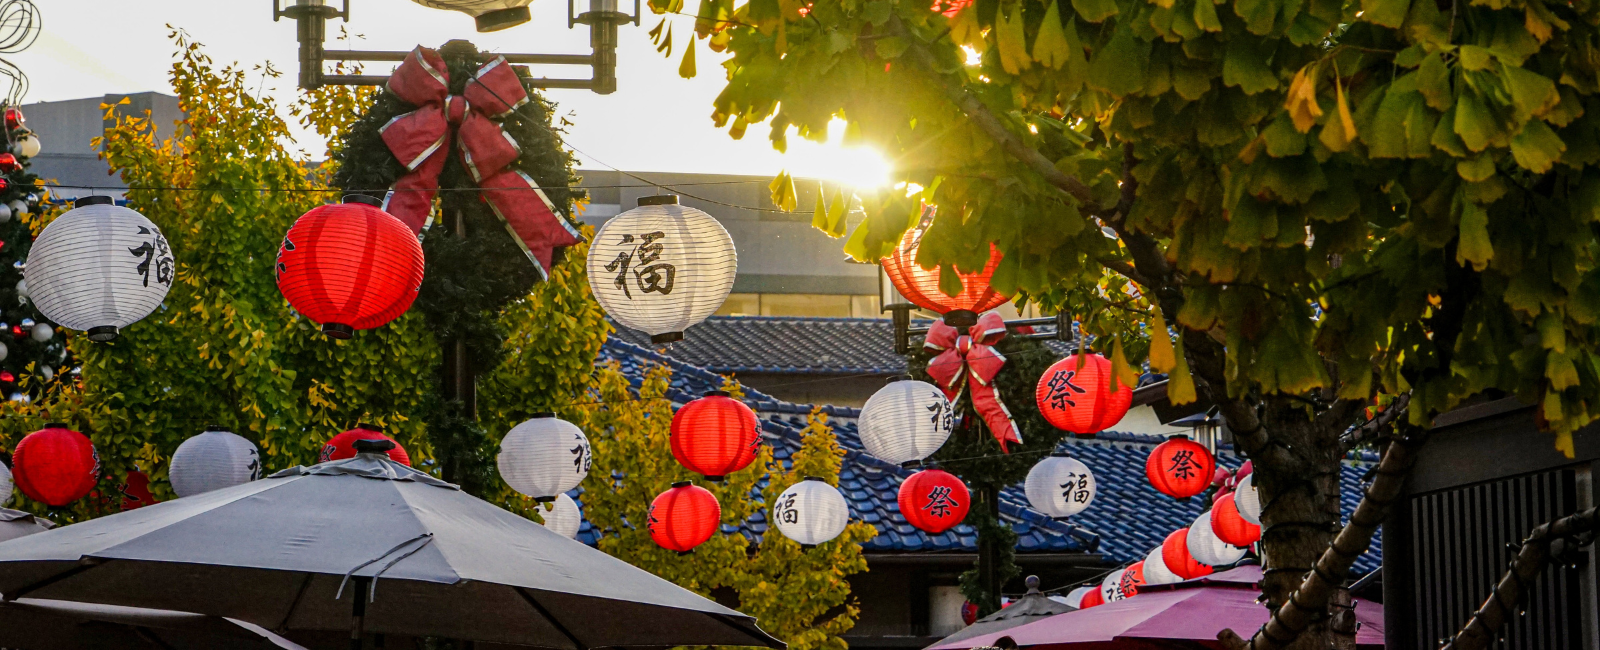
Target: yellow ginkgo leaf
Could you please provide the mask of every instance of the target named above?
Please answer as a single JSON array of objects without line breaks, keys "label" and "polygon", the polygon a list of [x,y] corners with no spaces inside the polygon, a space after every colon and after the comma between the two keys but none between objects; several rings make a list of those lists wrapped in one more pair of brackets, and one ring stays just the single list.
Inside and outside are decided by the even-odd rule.
[{"label": "yellow ginkgo leaf", "polygon": [[694,39],[692,37],[685,49],[685,53],[679,68],[678,73],[681,78],[690,79],[696,76],[696,67],[695,52],[696,48]]},{"label": "yellow ginkgo leaf", "polygon": [[769,185],[770,197],[773,204],[781,210],[792,213],[797,207],[797,195],[792,178],[786,171],[782,171]]},{"label": "yellow ginkgo leaf", "polygon": [[1174,366],[1168,377],[1167,395],[1169,402],[1174,405],[1180,405],[1192,403],[1197,399],[1195,386],[1183,352],[1182,334],[1178,338],[1175,350]]},{"label": "yellow ginkgo leaf", "polygon": [[1316,91],[1317,63],[1312,63],[1297,71],[1290,84],[1287,100],[1285,105],[1297,130],[1302,133],[1308,133],[1323,112],[1316,99]]},{"label": "yellow ginkgo leaf", "polygon": [[1019,3],[1010,17],[1001,19],[997,32],[997,37],[1002,66],[1008,74],[1016,75],[1031,67],[1032,61],[1028,53],[1023,18],[1023,10]]},{"label": "yellow ginkgo leaf", "polygon": [[1159,306],[1153,306],[1154,318],[1151,324],[1150,335],[1151,342],[1149,357],[1151,367],[1158,372],[1167,373],[1171,371],[1175,365],[1174,351],[1164,318]]}]

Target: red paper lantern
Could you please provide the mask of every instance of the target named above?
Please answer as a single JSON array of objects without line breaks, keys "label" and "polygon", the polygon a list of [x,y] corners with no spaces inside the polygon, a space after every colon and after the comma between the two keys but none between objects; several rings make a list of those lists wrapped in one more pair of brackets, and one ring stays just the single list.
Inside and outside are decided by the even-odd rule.
[{"label": "red paper lantern", "polygon": [[978,617],[979,610],[976,604],[969,601],[965,601],[962,606],[961,611],[961,615],[963,622],[967,625],[971,625],[975,623]]},{"label": "red paper lantern", "polygon": [[749,465],[758,455],[761,436],[759,419],[750,408],[723,391],[712,391],[680,408],[674,415],[671,425],[670,441],[673,455],[681,465],[712,480],[718,480]]},{"label": "red paper lantern", "polygon": [[940,268],[925,269],[918,265],[916,259],[921,240],[927,229],[926,223],[906,233],[897,249],[882,261],[882,266],[888,278],[901,295],[918,306],[945,315],[957,309],[978,314],[995,308],[1007,302],[1010,298],[995,291],[990,285],[990,278],[1003,257],[998,249],[991,243],[989,260],[981,271],[968,273],[957,270],[962,283],[962,291],[953,297],[940,290]]},{"label": "red paper lantern", "polygon": [[1092,353],[1084,355],[1071,355],[1055,363],[1042,374],[1036,388],[1036,400],[1041,413],[1052,425],[1081,437],[1089,437],[1118,423],[1126,414],[1131,405],[1132,387],[1118,384],[1116,391],[1111,391],[1113,377],[1111,362],[1101,355]]},{"label": "red paper lantern", "polygon": [[709,539],[719,527],[721,511],[718,502],[710,492],[687,481],[673,483],[671,488],[657,496],[649,507],[647,527],[653,541],[662,547],[685,555]]},{"label": "red paper lantern", "polygon": [[7,152],[8,153],[0,153],[0,170],[7,173],[14,172],[23,168],[15,155]]},{"label": "red paper lantern", "polygon": [[349,339],[355,330],[375,328],[391,321],[406,311],[415,298],[423,277],[424,255],[416,236],[405,224],[378,208],[375,198],[349,194],[342,204],[316,207],[298,219],[286,235],[277,257],[276,278],[281,292],[295,310],[318,324],[329,338]]},{"label": "red paper lantern", "polygon": [[1213,568],[1195,560],[1188,550],[1187,545],[1188,528],[1184,527],[1170,534],[1164,541],[1162,545],[1162,560],[1169,570],[1180,578],[1187,580],[1201,577],[1213,573]]},{"label": "red paper lantern", "polygon": [[1206,448],[1198,443],[1181,436],[1174,436],[1155,448],[1147,458],[1146,468],[1147,478],[1156,489],[1174,498],[1185,499],[1199,494],[1208,488],[1215,466],[1215,460]]},{"label": "red paper lantern", "polygon": [[1097,586],[1086,592],[1077,607],[1081,610],[1104,604],[1105,602],[1103,593]]},{"label": "red paper lantern", "polygon": [[329,440],[324,446],[320,456],[320,462],[325,462],[353,458],[357,453],[354,447],[355,442],[361,440],[387,440],[394,443],[395,447],[387,452],[391,460],[407,466],[412,465],[408,454],[400,444],[381,432],[381,428],[368,424],[358,424],[357,428],[340,433]]},{"label": "red paper lantern", "polygon": [[1118,588],[1124,599],[1138,594],[1138,588],[1147,584],[1144,575],[1144,561],[1138,561],[1123,571],[1119,580]]},{"label": "red paper lantern", "polygon": [[9,129],[16,129],[26,122],[24,115],[20,109],[13,107],[5,108],[4,114],[4,118],[6,125]]},{"label": "red paper lantern", "polygon": [[64,506],[89,494],[99,479],[100,461],[92,442],[84,435],[58,423],[50,423],[40,430],[30,434],[17,444],[13,457],[14,485],[30,498],[54,507]]},{"label": "red paper lantern", "polygon": [[1258,541],[1261,536],[1261,527],[1246,520],[1239,513],[1237,503],[1230,491],[1226,497],[1218,500],[1214,505],[1211,519],[1213,531],[1219,539],[1233,546],[1246,547]]},{"label": "red paper lantern", "polygon": [[961,523],[964,519],[970,507],[969,490],[958,477],[938,469],[926,469],[909,476],[898,490],[898,507],[908,523],[921,530],[936,534],[941,533]]},{"label": "red paper lantern", "polygon": [[124,511],[131,510],[158,503],[158,501],[149,490],[150,478],[139,470],[131,470],[125,476],[125,483],[119,488],[123,498],[120,508]]}]

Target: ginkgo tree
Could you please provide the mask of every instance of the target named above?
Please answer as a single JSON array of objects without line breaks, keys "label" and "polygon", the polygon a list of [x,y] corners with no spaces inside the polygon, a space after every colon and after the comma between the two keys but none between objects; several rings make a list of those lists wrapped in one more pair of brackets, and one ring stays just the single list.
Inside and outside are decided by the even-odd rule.
[{"label": "ginkgo tree", "polygon": [[[1130,383],[1139,363],[1170,373],[1169,398],[1178,403],[1202,397],[1216,404],[1255,471],[1265,501],[1264,590],[1275,618],[1248,643],[1256,647],[1329,648],[1325,606],[1396,496],[1434,416],[1470,400],[1512,394],[1536,405],[1545,443],[1572,454],[1572,432],[1594,419],[1600,406],[1596,361],[1600,284],[1595,257],[1600,206],[1600,6],[1587,0],[955,0],[701,0],[697,7],[656,0],[654,10],[695,14],[696,35],[725,58],[727,85],[715,101],[713,119],[736,137],[762,123],[779,150],[791,134],[820,141],[835,118],[847,121],[846,142],[878,148],[893,162],[906,190],[861,196],[868,218],[845,238],[844,251],[865,262],[880,259],[917,217],[919,201],[939,208],[918,259],[959,287],[952,269],[979,269],[993,241],[1006,256],[992,279],[997,289],[1076,315],[1107,352],[1122,347],[1117,373]],[[1339,517],[1339,461],[1354,444],[1381,444],[1385,457],[1359,509],[1347,524]],[[791,183],[779,182],[774,199],[792,206]],[[818,225],[840,232],[825,208]],[[1374,400],[1387,406],[1375,419],[1366,415]]]}]

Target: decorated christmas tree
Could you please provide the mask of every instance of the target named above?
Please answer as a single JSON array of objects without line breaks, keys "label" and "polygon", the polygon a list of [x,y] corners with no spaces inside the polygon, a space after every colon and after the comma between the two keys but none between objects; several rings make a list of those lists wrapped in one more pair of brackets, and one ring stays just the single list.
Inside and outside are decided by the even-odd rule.
[{"label": "decorated christmas tree", "polygon": [[75,365],[66,347],[66,333],[45,319],[28,298],[23,272],[33,239],[49,220],[40,217],[55,212],[59,206],[52,205],[40,179],[29,169],[31,157],[40,152],[38,138],[27,128],[22,110],[12,105],[3,108],[5,147],[0,153],[0,395],[15,400],[30,399],[39,395],[52,380]]}]

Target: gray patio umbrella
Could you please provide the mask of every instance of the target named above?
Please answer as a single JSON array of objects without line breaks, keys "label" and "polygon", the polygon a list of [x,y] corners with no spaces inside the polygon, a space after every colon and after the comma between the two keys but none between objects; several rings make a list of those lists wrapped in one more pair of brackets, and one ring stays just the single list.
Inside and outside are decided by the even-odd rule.
[{"label": "gray patio umbrella", "polygon": [[307,650],[301,646],[247,623],[199,614],[46,600],[21,599],[0,605],[0,647],[22,650],[211,650],[217,648],[236,650]]},{"label": "gray patio umbrella", "polygon": [[40,518],[28,512],[0,508],[0,542],[45,531],[55,527],[54,523],[46,519]]},{"label": "gray patio umbrella", "polygon": [[978,636],[990,634],[1036,621],[1057,614],[1075,611],[1077,608],[1052,600],[1038,589],[1039,579],[1035,576],[1027,576],[1025,583],[1028,588],[1027,594],[997,612],[976,621],[971,625],[929,646],[937,646]]},{"label": "gray patio umbrella", "polygon": [[460,491],[454,486],[390,460],[380,451],[389,441],[363,441],[355,458],[282,471],[267,479],[149,506],[0,544],[0,599],[38,598],[195,612],[247,621],[273,631],[348,631],[358,647],[363,634],[428,636],[569,650],[717,645],[784,647],[746,616]]}]

